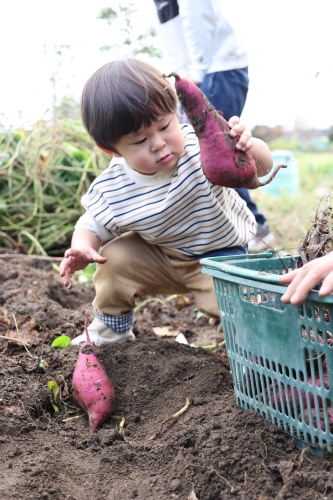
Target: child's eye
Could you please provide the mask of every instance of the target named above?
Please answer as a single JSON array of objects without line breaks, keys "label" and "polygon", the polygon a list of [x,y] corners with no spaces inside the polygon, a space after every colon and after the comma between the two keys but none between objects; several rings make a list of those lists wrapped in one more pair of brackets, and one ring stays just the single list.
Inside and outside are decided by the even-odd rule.
[{"label": "child's eye", "polygon": [[162,129],[161,127],[161,131],[163,131],[167,129],[170,124],[170,120],[167,124],[168,125],[165,125]]},{"label": "child's eye", "polygon": [[138,145],[143,144],[146,140],[146,138],[143,138],[143,139],[139,141],[134,143],[134,145]]}]

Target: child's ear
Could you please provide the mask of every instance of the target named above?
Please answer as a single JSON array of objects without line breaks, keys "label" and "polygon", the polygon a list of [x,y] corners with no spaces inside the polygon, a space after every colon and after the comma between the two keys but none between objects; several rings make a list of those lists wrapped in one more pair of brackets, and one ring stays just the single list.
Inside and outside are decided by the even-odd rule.
[{"label": "child's ear", "polygon": [[102,150],[104,152],[114,157],[120,157],[121,155],[115,151],[112,151],[100,146],[101,145],[96,144],[98,148]]}]

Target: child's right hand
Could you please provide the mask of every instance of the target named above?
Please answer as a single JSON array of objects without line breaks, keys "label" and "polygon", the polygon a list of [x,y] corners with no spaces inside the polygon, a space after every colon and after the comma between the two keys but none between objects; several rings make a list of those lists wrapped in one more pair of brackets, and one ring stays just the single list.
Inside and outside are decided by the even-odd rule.
[{"label": "child's right hand", "polygon": [[238,141],[236,145],[236,148],[242,151],[247,151],[251,149],[253,145],[253,140],[251,131],[247,127],[246,125],[240,122],[240,118],[236,116],[232,116],[228,122],[228,126],[230,127],[229,135],[232,137],[238,137]]},{"label": "child's right hand", "polygon": [[64,258],[61,262],[60,267],[60,275],[66,288],[71,289],[72,287],[71,278],[76,271],[81,270],[86,268],[89,263],[93,263],[95,262],[101,264],[105,263],[107,259],[103,257],[96,251],[92,248],[88,246],[81,246],[78,248],[72,248],[65,251]]}]

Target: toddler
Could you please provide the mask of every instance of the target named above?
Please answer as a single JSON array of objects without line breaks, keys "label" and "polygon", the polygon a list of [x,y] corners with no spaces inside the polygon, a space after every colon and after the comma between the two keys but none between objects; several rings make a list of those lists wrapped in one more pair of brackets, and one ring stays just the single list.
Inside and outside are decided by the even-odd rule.
[{"label": "toddler", "polygon": [[[208,181],[201,168],[198,138],[190,124],[180,124],[177,113],[178,103],[172,82],[150,64],[133,58],[115,61],[104,65],[91,76],[84,87],[81,106],[84,125],[98,147],[112,156],[110,166],[98,176],[82,199],[85,212],[76,223],[71,246],[66,252],[60,267],[60,274],[66,287],[71,288],[71,275],[95,261],[97,269],[93,279],[96,293],[93,303],[94,320],[88,327],[90,339],[97,345],[135,339],[133,331],[134,311],[137,299],[149,295],[192,294],[197,308],[210,317],[219,319],[219,312],[212,277],[202,273],[199,260],[204,257],[247,253],[247,244],[257,230],[254,216],[234,189],[215,185]],[[271,169],[273,162],[271,154],[265,143],[252,137],[251,133],[235,116],[229,120],[230,135],[238,137],[237,148],[249,152],[255,159],[264,175]],[[72,344],[77,345],[86,340],[86,333],[72,340]]]}]

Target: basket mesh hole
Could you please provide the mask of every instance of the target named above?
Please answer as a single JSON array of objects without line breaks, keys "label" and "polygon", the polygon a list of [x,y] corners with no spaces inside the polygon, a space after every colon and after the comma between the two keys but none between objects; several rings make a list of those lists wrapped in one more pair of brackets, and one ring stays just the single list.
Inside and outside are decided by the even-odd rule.
[{"label": "basket mesh hole", "polygon": [[262,300],[261,299],[261,294],[259,294],[261,293],[257,294],[257,298],[256,301],[259,305],[260,304]]},{"label": "basket mesh hole", "polygon": [[288,366],[283,367],[285,368],[285,373],[287,377],[290,377],[290,373],[289,368]]},{"label": "basket mesh hole", "polygon": [[332,435],[333,416],[332,407],[331,402],[329,398],[326,398],[326,404],[328,416],[329,428]]},{"label": "basket mesh hole", "polygon": [[250,302],[252,303],[256,303],[256,299],[254,295],[250,295]]},{"label": "basket mesh hole", "polygon": [[281,364],[279,362],[278,365],[278,370],[281,375],[283,374],[283,369]]},{"label": "basket mesh hole", "polygon": [[307,331],[305,325],[301,325],[301,334],[303,339],[306,340],[307,340],[308,334],[307,336]]},{"label": "basket mesh hole", "polygon": [[306,366],[307,364],[309,375],[310,373],[310,359],[316,358],[316,354],[315,351],[312,351],[312,354],[310,355],[309,351],[306,347],[304,350],[304,351]]},{"label": "basket mesh hole", "polygon": [[297,380],[297,376],[296,371],[293,367],[292,370],[292,376],[294,380]]},{"label": "basket mesh hole", "polygon": [[261,366],[264,367],[265,366],[263,357],[261,355],[260,358],[259,358]]},{"label": "basket mesh hole", "polygon": [[315,333],[313,328],[311,327],[309,331],[309,333],[310,339],[312,343],[315,343]]},{"label": "basket mesh hole", "polygon": [[268,302],[268,294],[266,293],[264,293],[263,298],[264,298],[264,302]]},{"label": "basket mesh hole", "polygon": [[326,333],[326,341],[329,347],[333,347],[333,340],[332,333],[329,331],[324,332]]},{"label": "basket mesh hole", "polygon": [[276,365],[274,361],[272,361],[272,368],[275,373],[276,371]]},{"label": "basket mesh hole", "polygon": [[314,307],[314,312],[316,320],[319,321],[320,321],[321,317],[320,312],[320,308],[317,306]]},{"label": "basket mesh hole", "polygon": [[252,287],[250,287],[250,293],[253,294],[254,292],[254,288]]},{"label": "basket mesh hole", "polygon": [[[291,387],[290,386],[290,391],[291,399],[290,403],[291,415],[293,418],[296,418],[296,413],[298,398],[298,391],[295,386],[294,389]],[[294,401],[295,401],[296,405],[294,405]]]},{"label": "basket mesh hole", "polygon": [[286,399],[287,398],[287,394],[284,383],[282,381],[281,384],[281,392],[279,389],[278,400],[279,411],[283,413],[283,406],[285,407],[284,410],[285,415],[289,416],[288,409]]},{"label": "basket mesh hole", "polygon": [[[321,423],[320,412],[319,413],[319,423],[318,421],[316,411],[314,407],[311,411],[312,415],[312,417],[313,425],[314,429],[318,429],[318,425],[322,424]],[[322,426],[325,427],[325,425]]]},{"label": "basket mesh hole", "polygon": [[268,359],[266,359],[266,366],[269,371],[270,369],[270,363]]},{"label": "basket mesh hole", "polygon": [[309,319],[313,318],[311,317],[313,316],[311,307],[309,303],[304,304],[306,305],[306,313]]},{"label": "basket mesh hole", "polygon": [[275,296],[274,292],[270,292],[270,299],[273,303],[275,300]]},{"label": "basket mesh hole", "polygon": [[292,418],[295,418],[295,410],[292,397],[293,391],[292,387],[288,385],[287,388],[286,397],[289,397],[290,394],[290,399],[289,401],[290,405],[290,409]]},{"label": "basket mesh hole", "polygon": [[[305,423],[308,425],[309,425],[309,414],[307,410],[305,412],[304,410],[304,415],[303,415]],[[302,390],[301,393],[301,397],[304,402],[306,401],[306,394],[304,390]]]},{"label": "basket mesh hole", "polygon": [[247,286],[243,285],[242,288],[244,294],[247,294]]},{"label": "basket mesh hole", "polygon": [[329,384],[327,370],[327,364],[325,356],[325,354],[324,353],[321,359],[322,359],[322,364],[324,375],[323,377],[324,381],[324,386],[328,391],[329,389]]},{"label": "basket mesh hole", "polygon": [[323,308],[324,321],[327,323],[331,322],[330,321],[330,316],[329,312],[327,308]]},{"label": "basket mesh hole", "polygon": [[276,269],[275,272],[275,274],[279,275],[280,274],[278,269]]},{"label": "basket mesh hole", "polygon": [[300,317],[304,317],[304,313],[303,304],[301,304],[298,306]]},{"label": "basket mesh hole", "polygon": [[300,369],[299,374],[299,380],[302,382],[304,382],[305,379],[304,374]]},{"label": "basket mesh hole", "polygon": [[318,333],[318,341],[320,345],[323,345],[324,343],[324,339],[323,335],[322,330],[318,330],[317,335]]}]

